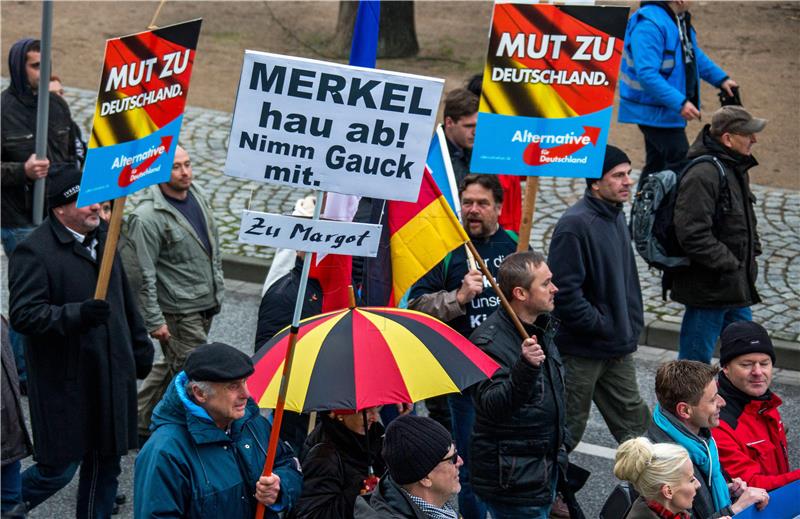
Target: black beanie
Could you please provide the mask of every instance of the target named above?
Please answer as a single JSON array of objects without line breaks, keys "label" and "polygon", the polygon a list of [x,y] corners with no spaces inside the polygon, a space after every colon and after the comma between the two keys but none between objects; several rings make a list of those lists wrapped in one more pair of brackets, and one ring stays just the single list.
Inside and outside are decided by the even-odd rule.
[{"label": "black beanie", "polygon": [[440,424],[431,418],[413,415],[405,415],[397,418],[389,424],[385,432],[382,452],[382,456],[395,483],[402,485],[414,483],[426,477],[446,456],[453,442],[450,433]]},{"label": "black beanie", "polygon": [[64,163],[50,166],[47,179],[47,192],[48,204],[51,209],[65,205],[77,200],[80,189],[81,177],[81,171],[73,165],[65,164]]},{"label": "black beanie", "polygon": [[761,353],[769,355],[774,365],[776,361],[776,356],[772,342],[766,330],[760,324],[750,321],[737,321],[727,326],[721,334],[720,359],[720,365],[725,366],[732,360],[739,356],[751,353]]},{"label": "black beanie", "polygon": [[253,363],[249,356],[235,348],[223,343],[202,344],[191,352],[186,360],[183,368],[189,379],[195,381],[222,382],[241,379],[250,376],[254,371]]},{"label": "black beanie", "polygon": [[624,163],[631,163],[630,159],[624,151],[612,145],[607,145],[606,148],[602,170],[602,174],[600,178],[586,178],[587,187],[591,187],[593,183],[599,180],[609,171],[618,165]]}]

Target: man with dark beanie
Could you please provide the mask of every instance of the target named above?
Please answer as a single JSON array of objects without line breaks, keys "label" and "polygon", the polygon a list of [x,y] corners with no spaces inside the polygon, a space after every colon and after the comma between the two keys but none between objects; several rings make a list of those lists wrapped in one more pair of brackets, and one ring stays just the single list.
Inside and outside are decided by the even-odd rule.
[{"label": "man with dark beanie", "polygon": [[113,509],[120,471],[120,457],[137,446],[136,425],[136,379],[143,379],[151,369],[154,351],[119,258],[113,262],[106,297],[102,300],[93,298],[106,239],[106,224],[99,218],[100,204],[76,207],[82,174],[75,166],[65,166],[60,172],[54,164],[50,169],[48,188],[49,215],[16,249],[9,259],[10,319],[15,329],[27,336],[25,347],[29,368],[29,401],[36,463],[22,473],[22,498],[31,509],[69,484],[80,465],[76,517],[108,517]]},{"label": "man with dark beanie", "polygon": [[566,370],[567,424],[571,436],[569,448],[574,448],[582,438],[593,400],[617,442],[642,435],[649,425],[649,409],[639,394],[633,357],[643,325],[643,306],[637,268],[623,209],[633,187],[630,158],[616,146],[607,145],[601,178],[587,178],[587,188],[583,198],[566,210],[556,225],[551,242],[548,261],[553,273],[553,282],[560,288],[555,297],[555,316],[562,321],[555,341],[562,356]]},{"label": "man with dark beanie", "polygon": [[718,377],[719,393],[725,400],[727,405],[721,410],[719,426],[711,430],[717,445],[722,468],[732,477],[739,477],[750,486],[772,490],[800,479],[800,469],[790,470],[786,434],[778,408],[782,403],[781,398],[769,389],[776,357],[772,343],[765,329],[759,324],[748,321],[738,321],[727,326],[721,336],[720,362],[722,369]]},{"label": "man with dark beanie", "polygon": [[361,519],[382,518],[386,517],[420,519],[455,519],[459,516],[450,503],[460,490],[458,469],[462,463],[449,432],[440,424],[431,418],[413,415],[403,415],[392,421],[386,429],[382,452],[388,470],[373,493],[357,498],[354,517]]}]

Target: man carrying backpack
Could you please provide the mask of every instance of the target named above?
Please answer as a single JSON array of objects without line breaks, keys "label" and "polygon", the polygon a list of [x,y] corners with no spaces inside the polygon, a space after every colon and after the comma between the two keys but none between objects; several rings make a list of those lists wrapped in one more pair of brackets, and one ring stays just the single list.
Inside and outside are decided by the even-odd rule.
[{"label": "man carrying backpack", "polygon": [[724,183],[716,165],[709,161],[698,162],[687,169],[680,179],[673,218],[677,240],[690,261],[690,266],[673,272],[671,298],[686,306],[681,328],[679,358],[710,363],[715,343],[722,330],[733,321],[752,320],[751,305],[761,302],[756,288],[757,268],[755,259],[761,252],[754,206],[756,200],[749,187],[749,169],[758,164],[751,154],[751,147],[757,142],[756,134],[764,129],[767,121],[753,116],[740,106],[726,106],[714,112],[710,125],[705,125],[690,149],[687,159],[710,155],[717,158],[724,168]]}]

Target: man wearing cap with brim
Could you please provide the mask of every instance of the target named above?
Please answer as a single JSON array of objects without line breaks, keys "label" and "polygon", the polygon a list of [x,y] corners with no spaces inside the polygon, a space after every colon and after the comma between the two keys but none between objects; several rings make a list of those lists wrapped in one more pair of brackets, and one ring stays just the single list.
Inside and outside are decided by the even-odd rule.
[{"label": "man wearing cap with brim", "polygon": [[610,431],[618,443],[643,434],[650,423],[650,411],[639,393],[633,356],[643,327],[643,304],[637,268],[628,227],[623,209],[634,188],[631,172],[631,162],[625,152],[609,144],[606,148],[601,178],[586,178],[587,188],[583,197],[565,211],[556,225],[550,245],[548,263],[553,274],[553,282],[560,289],[555,296],[554,315],[561,321],[555,341],[563,360],[566,372],[567,425],[571,437],[568,446],[572,450],[582,438],[593,401],[601,412]]},{"label": "man wearing cap with brim", "polygon": [[461,487],[459,480],[459,468],[463,462],[458,453],[450,433],[440,424],[431,418],[414,415],[402,415],[391,422],[386,429],[382,451],[382,456],[387,466],[387,473],[383,476],[374,492],[357,498],[354,515],[356,519],[400,518],[419,519],[457,519],[458,515],[451,504]]},{"label": "man wearing cap with brim", "polygon": [[136,458],[134,484],[134,516],[139,519],[159,517],[205,518],[228,517],[246,518],[254,516],[257,500],[266,506],[266,518],[275,518],[289,511],[299,495],[302,483],[299,465],[287,443],[279,443],[272,475],[262,476],[272,424],[261,415],[247,388],[247,378],[255,372],[251,358],[235,348],[221,342],[197,346],[188,357],[182,370],[172,380],[164,396],[154,410],[151,426],[152,435]]},{"label": "man wearing cap with brim", "polygon": [[754,117],[740,106],[726,106],[713,113],[711,124],[704,127],[686,155],[689,160],[704,156],[714,156],[724,168],[724,181],[715,163],[708,161],[699,162],[683,173],[678,187],[673,219],[677,240],[691,263],[688,267],[672,272],[671,299],[686,305],[680,332],[679,358],[710,363],[715,344],[723,329],[732,322],[752,319],[751,306],[761,301],[756,288],[757,271],[756,256],[762,254],[754,208],[756,199],[750,188],[749,170],[758,163],[751,153],[752,146],[757,142],[756,135],[764,129],[767,121]]},{"label": "man wearing cap with brim", "polygon": [[106,237],[106,227],[99,217],[100,203],[78,208],[76,204],[80,187],[81,172],[73,166],[57,167],[51,166],[48,185],[49,215],[16,249],[9,259],[10,317],[12,327],[28,336],[26,349],[29,371],[29,401],[36,463],[22,473],[22,497],[30,509],[47,499],[70,482],[80,465],[76,517],[108,517],[113,509],[120,471],[120,457],[137,446],[136,425],[136,378],[143,379],[152,367],[153,348],[120,261],[115,259],[111,271],[107,295],[104,300],[93,299]]},{"label": "man wearing cap with brim", "polygon": [[720,425],[711,431],[717,444],[720,461],[724,470],[732,477],[739,477],[751,486],[772,490],[800,479],[800,469],[790,470],[785,428],[778,408],[783,402],[770,388],[776,356],[772,342],[765,329],[759,324],[748,321],[739,321],[727,326],[721,336],[720,362],[722,369],[718,377],[719,393],[726,401],[726,406],[720,411]]}]

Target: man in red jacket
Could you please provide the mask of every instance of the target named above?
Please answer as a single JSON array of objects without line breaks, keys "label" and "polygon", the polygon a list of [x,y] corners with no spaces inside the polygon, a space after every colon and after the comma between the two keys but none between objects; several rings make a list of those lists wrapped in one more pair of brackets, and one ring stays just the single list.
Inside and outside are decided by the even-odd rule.
[{"label": "man in red jacket", "polygon": [[711,431],[717,444],[721,466],[732,477],[740,477],[750,486],[771,490],[800,479],[800,469],[790,471],[785,430],[778,408],[783,401],[770,390],[775,354],[772,343],[765,329],[759,324],[747,320],[730,324],[722,333],[720,362],[722,369],[719,375],[719,393],[728,404],[720,412],[720,425]]}]

